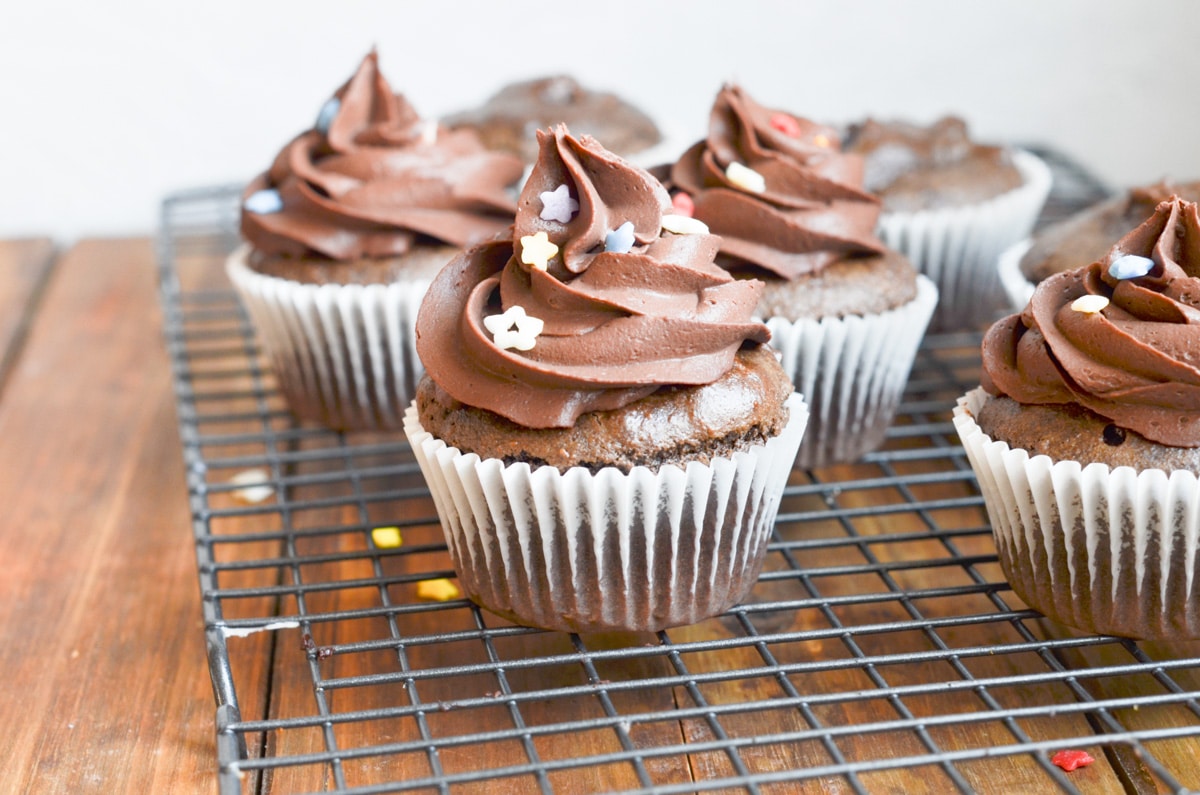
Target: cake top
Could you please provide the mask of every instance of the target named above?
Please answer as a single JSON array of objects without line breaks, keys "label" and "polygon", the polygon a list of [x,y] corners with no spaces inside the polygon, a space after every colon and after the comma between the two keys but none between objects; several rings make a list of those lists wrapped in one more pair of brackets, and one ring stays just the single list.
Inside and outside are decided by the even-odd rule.
[{"label": "cake top", "polygon": [[999,321],[988,331],[983,343],[984,387],[993,394],[1004,394],[1024,404],[1080,404],[1124,429],[1135,431],[1150,440],[1175,447],[1200,447],[1200,220],[1196,204],[1174,197],[1157,205],[1151,217],[1118,241],[1103,258],[1086,266],[1051,276],[1040,283],[1024,312]]},{"label": "cake top", "polygon": [[767,327],[751,319],[763,283],[752,280],[736,280],[713,262],[721,241],[694,219],[673,215],[667,191],[648,173],[620,159],[587,135],[577,139],[561,124],[551,132],[538,131],[539,156],[521,194],[512,238],[494,240],[469,250],[446,266],[430,286],[417,320],[417,351],[430,377],[456,400],[500,415],[528,428],[569,427],[585,412],[620,408],[663,387],[709,384],[729,370],[741,345],[768,341]]},{"label": "cake top", "polygon": [[763,269],[776,278],[793,279],[818,270],[843,257],[881,253],[885,248],[873,231],[879,215],[879,200],[863,190],[863,163],[861,157],[842,152],[838,134],[833,129],[787,113],[762,107],[736,85],[726,85],[719,91],[712,109],[707,137],[690,147],[671,168],[671,184],[690,195],[694,214],[722,238],[721,253],[739,263]]},{"label": "cake top", "polygon": [[464,247],[490,238],[510,225],[515,208],[509,187],[518,180],[524,167],[515,157],[487,150],[472,132],[441,130],[435,122],[422,120],[402,96],[395,95],[379,70],[374,50],[363,59],[354,75],[321,108],[313,128],[298,135],[282,149],[268,171],[253,179],[243,195],[241,232],[256,250],[271,255],[339,260],[400,255],[424,239]]}]

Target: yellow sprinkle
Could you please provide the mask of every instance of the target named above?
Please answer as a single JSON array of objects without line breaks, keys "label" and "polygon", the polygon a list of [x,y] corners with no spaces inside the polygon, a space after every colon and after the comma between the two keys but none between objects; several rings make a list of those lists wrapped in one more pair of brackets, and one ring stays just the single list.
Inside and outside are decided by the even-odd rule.
[{"label": "yellow sprinkle", "polygon": [[545,271],[548,267],[548,261],[557,255],[559,251],[559,247],[549,240],[546,232],[542,231],[531,235],[525,235],[520,238],[521,248],[521,261],[539,270]]},{"label": "yellow sprinkle", "polygon": [[274,493],[274,488],[267,484],[269,480],[269,473],[263,469],[250,469],[238,473],[231,478],[229,482],[234,485],[242,487],[232,492],[233,497],[245,503],[252,504],[260,503],[270,498]]},{"label": "yellow sprinkle", "polygon": [[386,526],[372,529],[371,536],[374,545],[379,548],[395,548],[402,546],[402,539],[399,527],[393,526]]},{"label": "yellow sprinkle", "polygon": [[765,179],[761,174],[742,164],[735,161],[730,163],[725,172],[726,177],[734,186],[751,193],[761,193],[766,190]]},{"label": "yellow sprinkle", "polygon": [[1092,295],[1091,294],[1081,296],[1071,303],[1071,309],[1078,312],[1089,314],[1093,314],[1101,312],[1110,303],[1107,297],[1100,295]]},{"label": "yellow sprinkle", "polygon": [[445,601],[459,597],[460,592],[457,586],[447,578],[440,578],[420,581],[417,586],[417,597],[423,599],[433,601]]},{"label": "yellow sprinkle", "polygon": [[813,137],[813,144],[819,147],[831,147],[832,142],[827,135],[819,134]]}]

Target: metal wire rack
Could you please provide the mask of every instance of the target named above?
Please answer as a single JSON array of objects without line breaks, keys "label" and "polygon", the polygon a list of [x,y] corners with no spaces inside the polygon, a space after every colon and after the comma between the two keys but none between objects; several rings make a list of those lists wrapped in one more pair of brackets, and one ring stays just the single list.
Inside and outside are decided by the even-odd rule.
[{"label": "metal wire rack", "polygon": [[[453,578],[432,504],[404,440],[384,435],[344,435],[294,424],[261,361],[251,329],[222,276],[221,260],[236,242],[236,190],[217,188],[176,194],[164,201],[160,256],[166,343],[172,360],[216,709],[220,792],[659,793],[1178,791],[1200,786],[1200,647],[1145,643],[1073,633],[1026,608],[1003,581],[975,481],[949,422],[949,407],[978,377],[977,334],[930,337],[923,346],[887,445],[854,465],[792,473],[762,578],[745,605],[701,624],[646,635],[564,635],[513,626],[460,598],[422,599],[421,583]],[[1054,152],[1041,152],[1058,176],[1050,212],[1067,212],[1104,195],[1096,181]],[[1050,762],[1054,751],[1089,749],[1097,763],[1069,773]],[[398,548],[375,545],[372,529],[396,526],[404,539]],[[255,496],[236,476],[254,470],[267,490]]]}]

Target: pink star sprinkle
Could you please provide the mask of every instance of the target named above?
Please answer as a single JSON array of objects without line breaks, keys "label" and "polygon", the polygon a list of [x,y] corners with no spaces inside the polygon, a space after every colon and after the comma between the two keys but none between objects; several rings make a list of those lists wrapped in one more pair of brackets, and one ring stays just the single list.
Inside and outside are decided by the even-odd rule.
[{"label": "pink star sprinkle", "polygon": [[770,126],[775,129],[784,134],[794,138],[800,137],[802,130],[797,120],[793,117],[784,113],[775,113],[770,117],[769,122]]},{"label": "pink star sprinkle", "polygon": [[579,202],[575,199],[570,197],[569,189],[566,184],[562,184],[553,191],[540,192],[539,197],[544,205],[539,217],[544,220],[553,220],[562,223],[568,223],[579,209]]},{"label": "pink star sprinkle", "polygon": [[694,202],[689,194],[681,191],[676,193],[672,197],[672,205],[676,215],[688,217],[693,217],[695,208]]},{"label": "pink star sprinkle", "polygon": [[1077,750],[1066,750],[1055,753],[1051,759],[1052,763],[1057,766],[1068,772],[1076,770],[1077,768],[1089,765],[1095,761],[1093,757],[1085,751]]}]

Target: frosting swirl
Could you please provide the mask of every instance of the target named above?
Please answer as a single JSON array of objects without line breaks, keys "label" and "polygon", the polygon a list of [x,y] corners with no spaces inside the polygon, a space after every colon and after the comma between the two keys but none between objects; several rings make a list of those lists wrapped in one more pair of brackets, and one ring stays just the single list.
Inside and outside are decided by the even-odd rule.
[{"label": "frosting swirl", "polygon": [[[750,320],[763,284],[753,280],[736,280],[714,263],[720,239],[708,234],[663,234],[663,214],[672,206],[666,190],[646,172],[625,162],[587,136],[576,139],[562,124],[551,132],[538,131],[539,157],[520,197],[512,239],[496,239],[461,254],[440,272],[428,291],[417,320],[417,349],[430,377],[457,401],[501,415],[530,428],[569,427],[585,412],[620,408],[665,386],[708,384],[727,372],[744,341],[766,343],[770,334],[764,325]],[[544,324],[529,350],[503,349],[485,319],[517,309]],[[545,195],[565,190],[579,205],[560,222],[547,207]],[[633,230],[625,245],[613,244],[609,235],[629,223]],[[539,268],[548,244],[558,250]]]},{"label": "frosting swirl", "polygon": [[[241,233],[260,252],[288,257],[320,257],[341,261],[403,254],[424,237],[458,246],[470,245],[491,238],[511,224],[515,206],[506,187],[518,179],[523,167],[516,157],[486,150],[472,131],[443,131],[433,122],[423,122],[403,97],[393,93],[378,68],[376,52],[367,54],[354,74],[323,107],[315,127],[300,134],[283,148],[268,171],[255,178],[245,190]],[[264,212],[250,199],[264,191],[270,200]]]},{"label": "frosting swirl", "polygon": [[[1104,258],[1083,268],[1056,274],[1040,283],[1024,313],[1000,320],[988,332],[983,342],[984,387],[994,394],[1004,394],[1023,404],[1077,403],[1121,426],[1156,442],[1176,447],[1200,447],[1200,220],[1196,204],[1175,197],[1158,205],[1150,218],[1119,241]],[[1113,265],[1128,255],[1148,258],[1146,275],[1117,278],[1126,262]]]},{"label": "frosting swirl", "polygon": [[[689,148],[671,168],[672,184],[693,195],[694,214],[722,238],[721,253],[765,269],[783,279],[793,279],[822,268],[846,256],[881,253],[885,246],[872,234],[880,212],[878,199],[863,191],[863,159],[840,151],[840,138],[833,129],[758,105],[737,86],[725,85],[718,94],[711,112],[708,137]],[[762,177],[762,191],[746,188],[736,173],[743,166]]]}]

